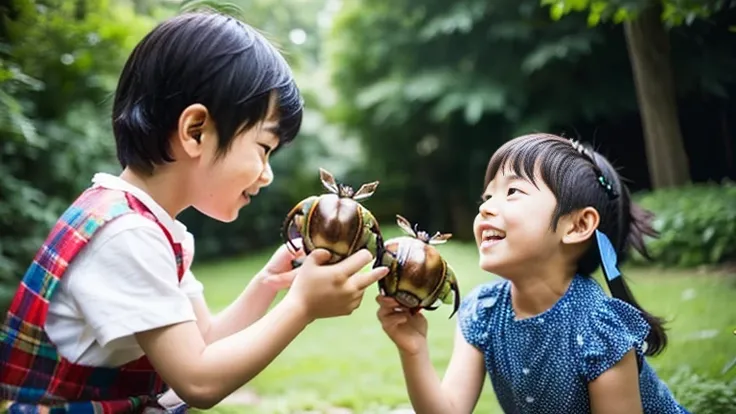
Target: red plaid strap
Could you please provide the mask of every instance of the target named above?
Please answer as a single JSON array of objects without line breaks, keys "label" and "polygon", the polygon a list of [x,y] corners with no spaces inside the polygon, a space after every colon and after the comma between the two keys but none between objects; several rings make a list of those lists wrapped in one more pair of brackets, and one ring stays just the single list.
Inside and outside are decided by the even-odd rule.
[{"label": "red plaid strap", "polygon": [[104,224],[125,214],[137,213],[149,218],[158,224],[172,245],[176,257],[179,281],[183,277],[184,269],[181,244],[174,243],[172,236],[145,205],[129,193],[97,187],[84,192],[64,213],[52,229],[45,243],[39,250],[20,284],[0,331],[0,400],[9,400],[35,404],[52,405],[63,404],[57,409],[68,412],[121,413],[140,412],[146,404],[155,404],[156,395],[166,390],[166,386],[145,357],[118,368],[91,367],[73,364],[59,355],[43,329],[48,309],[48,303],[58,283],[74,258]]},{"label": "red plaid strap", "polygon": [[125,193],[126,198],[130,207],[139,214],[140,214],[154,221],[161,229],[167,238],[174,251],[177,265],[178,276],[179,282],[183,277],[185,270],[182,247],[180,243],[175,243],[171,234],[168,230],[155,216],[142,202],[129,193]]}]

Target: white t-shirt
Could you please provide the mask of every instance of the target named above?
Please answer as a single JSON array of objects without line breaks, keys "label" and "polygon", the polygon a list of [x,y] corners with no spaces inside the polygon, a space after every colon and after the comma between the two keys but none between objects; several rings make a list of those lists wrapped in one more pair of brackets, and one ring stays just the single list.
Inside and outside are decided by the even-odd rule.
[{"label": "white t-shirt", "polygon": [[144,354],[134,337],[134,333],[196,319],[190,298],[203,296],[203,287],[188,268],[194,253],[193,237],[182,223],[171,218],[161,206],[142,190],[113,175],[98,172],[93,179],[94,185],[129,192],[146,205],[170,233],[175,242],[181,243],[187,257],[185,261],[186,271],[180,283],[172,247],[163,231],[155,222],[138,214],[128,214],[115,219],[98,230],[85,248],[76,256],[63,276],[49,305],[46,326],[47,334],[57,347],[60,354],[73,363],[96,366],[116,367],[139,358]]}]

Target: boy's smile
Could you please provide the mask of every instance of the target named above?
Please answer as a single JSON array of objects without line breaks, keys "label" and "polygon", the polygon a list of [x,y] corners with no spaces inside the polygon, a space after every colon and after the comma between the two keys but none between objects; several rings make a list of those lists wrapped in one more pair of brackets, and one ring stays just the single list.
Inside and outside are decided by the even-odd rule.
[{"label": "boy's smile", "polygon": [[273,180],[273,174],[270,164],[270,155],[279,144],[278,127],[278,116],[275,109],[276,98],[271,99],[271,106],[265,119],[246,130],[239,132],[232,140],[230,146],[224,154],[218,154],[218,137],[214,122],[204,114],[196,115],[207,117],[208,121],[203,123],[201,140],[194,145],[191,141],[187,144],[193,147],[189,153],[192,157],[194,169],[190,175],[193,179],[192,196],[192,206],[201,212],[219,221],[230,222],[237,218],[240,209],[250,204],[261,188],[268,186]]}]

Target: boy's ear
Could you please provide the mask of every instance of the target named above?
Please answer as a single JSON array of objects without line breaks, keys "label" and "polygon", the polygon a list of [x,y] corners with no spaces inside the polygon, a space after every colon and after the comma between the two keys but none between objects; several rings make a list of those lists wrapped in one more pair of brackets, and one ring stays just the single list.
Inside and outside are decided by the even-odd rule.
[{"label": "boy's ear", "polygon": [[589,207],[570,213],[564,220],[563,232],[562,242],[566,244],[575,244],[584,242],[591,238],[599,224],[600,217],[596,209]]},{"label": "boy's ear", "polygon": [[213,139],[209,137],[212,124],[207,108],[203,105],[199,104],[192,104],[184,109],[180,115],[176,137],[175,137],[179,144],[187,155],[192,158],[200,157],[205,147],[204,142],[208,139]]}]

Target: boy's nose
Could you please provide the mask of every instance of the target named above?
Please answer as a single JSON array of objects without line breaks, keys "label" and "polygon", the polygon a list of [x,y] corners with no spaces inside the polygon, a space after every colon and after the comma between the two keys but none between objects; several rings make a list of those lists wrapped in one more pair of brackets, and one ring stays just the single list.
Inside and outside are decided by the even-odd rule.
[{"label": "boy's nose", "polygon": [[260,180],[261,186],[267,186],[271,184],[273,180],[273,172],[269,162],[266,162],[265,167],[262,173],[261,172]]}]

